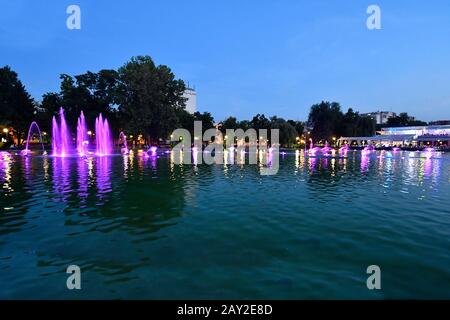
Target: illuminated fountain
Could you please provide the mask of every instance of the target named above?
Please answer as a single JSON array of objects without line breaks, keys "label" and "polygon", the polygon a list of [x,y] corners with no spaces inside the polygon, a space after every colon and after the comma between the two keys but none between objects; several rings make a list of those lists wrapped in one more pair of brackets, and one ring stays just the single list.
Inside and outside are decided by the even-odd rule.
[{"label": "illuminated fountain", "polygon": [[109,125],[107,119],[103,119],[101,113],[97,119],[96,117],[95,125],[96,133],[96,155],[103,156],[110,155],[112,150],[112,142],[110,130]]},{"label": "illuminated fountain", "polygon": [[368,155],[374,151],[375,151],[375,147],[371,145],[370,146],[366,146],[362,151],[362,155],[364,155],[364,156]]},{"label": "illuminated fountain", "polygon": [[147,155],[149,155],[153,157],[157,155],[157,150],[158,148],[154,146],[152,147],[151,147],[147,153]]},{"label": "illuminated fountain", "polygon": [[77,127],[77,149],[78,155],[83,156],[87,155],[88,153],[87,146],[88,148],[89,142],[86,125],[85,117],[82,111],[81,114],[78,120]]},{"label": "illuminated fountain", "polygon": [[325,145],[326,146],[321,149],[321,153],[325,155],[329,155],[332,150],[331,146],[330,148],[329,145],[328,140]]},{"label": "illuminated fountain", "polygon": [[339,153],[342,154],[347,154],[347,153],[349,149],[349,147],[347,143],[339,149]]},{"label": "illuminated fountain", "polygon": [[27,156],[31,154],[32,153],[29,148],[29,144],[31,137],[33,127],[34,129],[35,127],[39,135],[40,140],[39,140],[41,144],[43,153],[45,155],[46,153],[43,142],[42,137],[41,131],[37,123],[36,122],[32,122],[29,128],[26,144],[26,148],[23,150],[22,150],[20,154],[23,156]]},{"label": "illuminated fountain", "polygon": [[53,156],[64,157],[70,154],[70,136],[64,114],[63,108],[61,108],[59,114],[59,125],[55,117],[53,117],[52,124],[52,144]]},{"label": "illuminated fountain", "polygon": [[127,144],[127,139],[125,134],[123,133],[125,132],[121,132],[119,135],[119,145],[121,145],[122,143],[123,147],[121,149],[121,153],[125,155],[129,154],[129,150]]},{"label": "illuminated fountain", "polygon": [[433,157],[433,155],[435,151],[435,149],[431,147],[429,147],[424,150],[425,152],[425,157],[429,159],[429,158]]},{"label": "illuminated fountain", "polygon": [[322,149],[318,147],[314,147],[313,141],[314,140],[310,139],[310,148],[308,152],[310,156],[311,155],[313,156],[320,155],[322,150]]}]

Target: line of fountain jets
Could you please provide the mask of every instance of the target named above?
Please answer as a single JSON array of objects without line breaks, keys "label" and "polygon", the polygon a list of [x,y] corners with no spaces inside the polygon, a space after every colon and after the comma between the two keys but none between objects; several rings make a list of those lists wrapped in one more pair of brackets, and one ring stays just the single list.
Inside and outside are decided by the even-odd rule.
[{"label": "line of fountain jets", "polygon": [[[59,112],[59,117],[53,117],[52,122],[52,156],[57,157],[64,157],[71,156],[75,154],[82,157],[89,155],[104,156],[112,155],[113,149],[113,137],[111,133],[110,127],[107,119],[100,114],[95,121],[95,152],[90,151],[90,141],[85,117],[82,111],[77,121],[76,150],[74,150],[71,140],[71,135],[65,117],[64,110],[62,107]],[[39,135],[42,147],[43,153],[46,154],[42,141],[42,135],[39,127],[37,123],[33,122],[30,127],[26,144],[26,148],[20,153],[25,156],[31,154],[29,146],[32,130],[36,129]],[[122,145],[121,154],[130,154],[127,144],[127,140],[125,135],[122,131],[119,136],[119,141]],[[146,157],[152,155],[156,155],[157,148],[153,147],[147,152],[141,154]]]},{"label": "line of fountain jets", "polygon": [[[332,156],[335,149],[331,148],[327,141],[324,147],[314,147],[313,141],[314,140],[310,139],[310,147],[307,153],[311,156]],[[361,151],[362,156],[367,156],[376,151],[376,146],[370,145],[365,147]],[[350,149],[347,143],[345,145],[339,148],[339,153],[342,157],[346,155]],[[425,148],[425,155],[428,159],[432,157],[436,149],[429,147],[431,148]],[[401,148],[395,147],[391,149],[395,153],[401,151]]]},{"label": "line of fountain jets", "polygon": [[[100,156],[104,156],[111,155],[113,150],[113,141],[108,121],[100,113],[95,122],[95,153],[89,151],[89,137],[85,117],[82,111],[77,122],[76,154],[82,157],[93,154]],[[71,136],[66,121],[63,108],[61,108],[59,114],[59,123],[54,115],[52,121],[52,155],[56,157],[64,157],[74,155],[71,140]],[[310,146],[307,152],[310,156],[333,156],[335,149],[331,148],[328,143],[323,147],[314,147],[313,140],[310,138]],[[36,128],[40,137],[43,153],[46,154],[42,141],[42,135],[37,123],[33,122],[30,126],[25,149],[20,154],[25,156],[30,154],[29,145],[32,129]],[[127,145],[127,140],[125,135],[122,131],[119,136],[119,143],[122,143],[121,153],[125,155],[131,153]],[[363,156],[369,155],[375,151],[375,147],[371,145],[365,147],[362,151]],[[141,155],[147,157],[156,155],[157,147],[151,147],[148,152],[142,152]],[[346,155],[349,150],[349,145],[345,143],[338,151],[340,155]],[[425,148],[425,154],[427,158],[432,157],[435,148]],[[191,149],[195,154],[199,149],[195,146]],[[395,147],[391,150],[396,153],[401,149]],[[229,151],[235,151],[234,146]],[[270,154],[274,148],[269,148]]]}]

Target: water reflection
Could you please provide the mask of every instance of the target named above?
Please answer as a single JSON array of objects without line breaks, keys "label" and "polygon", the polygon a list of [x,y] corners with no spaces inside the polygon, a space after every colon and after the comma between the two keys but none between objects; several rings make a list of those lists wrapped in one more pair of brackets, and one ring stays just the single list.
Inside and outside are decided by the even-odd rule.
[{"label": "water reflection", "polygon": [[366,173],[368,171],[370,162],[370,156],[368,155],[362,155],[361,158],[361,171],[362,173]]},{"label": "water reflection", "polygon": [[71,176],[70,163],[71,159],[67,158],[59,157],[52,157],[53,180],[53,184],[54,192],[56,196],[56,200],[67,202],[70,191],[71,193],[70,174]]},{"label": "water reflection", "polygon": [[78,177],[78,194],[80,201],[80,206],[84,208],[87,204],[87,200],[89,193],[89,166],[88,161],[92,161],[92,159],[88,159],[82,158],[77,161]]},{"label": "water reflection", "polygon": [[98,192],[97,196],[100,201],[99,204],[103,204],[105,199],[106,195],[112,191],[111,184],[111,177],[110,179],[111,171],[111,157],[97,157],[96,162],[96,176],[97,188]]},{"label": "water reflection", "polygon": [[[0,162],[0,182],[3,186],[2,213],[0,217],[1,251],[0,267],[10,270],[0,275],[0,282],[5,284],[10,292],[16,292],[10,278],[17,277],[17,283],[27,283],[26,274],[41,274],[40,282],[47,286],[64,267],[76,260],[102,287],[86,294],[98,297],[107,292],[117,292],[115,298],[142,291],[136,289],[141,281],[162,274],[167,276],[169,286],[191,278],[193,273],[203,267],[204,259],[192,259],[192,256],[208,257],[212,265],[225,266],[222,270],[229,278],[243,260],[246,268],[265,266],[275,255],[290,265],[298,265],[298,247],[302,249],[306,258],[319,267],[324,263],[316,253],[334,253],[338,261],[351,263],[351,257],[371,258],[363,255],[381,242],[377,252],[386,252],[384,264],[395,256],[413,257],[408,250],[417,250],[415,265],[421,266],[424,255],[438,261],[433,268],[443,274],[448,261],[445,254],[448,242],[445,237],[447,217],[441,213],[448,208],[449,159],[430,159],[398,156],[362,158],[359,153],[349,153],[348,157],[310,158],[301,151],[284,156],[278,175],[271,177],[260,177],[258,166],[228,166],[226,175],[221,166],[199,165],[175,165],[171,160],[175,155],[143,159],[136,156],[100,158],[33,158],[28,162],[20,158]],[[37,298],[52,293],[52,289],[33,293]],[[59,203],[45,203],[46,199],[66,200],[64,207]],[[395,262],[407,265],[415,261],[408,259]],[[38,248],[37,252],[30,254],[27,245]],[[48,182],[42,184],[39,180],[49,174]],[[64,215],[54,214],[63,207]],[[273,239],[268,247],[264,239]],[[289,276],[296,273],[286,269]],[[125,291],[113,291],[119,287]]]}]

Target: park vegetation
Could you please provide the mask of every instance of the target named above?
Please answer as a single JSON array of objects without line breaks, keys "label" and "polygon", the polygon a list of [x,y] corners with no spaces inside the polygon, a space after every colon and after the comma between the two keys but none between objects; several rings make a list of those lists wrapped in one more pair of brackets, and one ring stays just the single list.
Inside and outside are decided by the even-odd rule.
[{"label": "park vegetation", "polygon": [[[174,129],[183,128],[193,132],[194,121],[202,121],[203,130],[216,127],[224,133],[226,129],[280,129],[280,144],[289,147],[300,144],[305,145],[311,139],[318,143],[331,142],[342,136],[369,136],[375,134],[377,127],[372,118],[363,116],[351,109],[344,113],[339,103],[323,101],[312,106],[307,121],[286,120],[277,116],[267,117],[263,114],[257,114],[252,119],[240,120],[232,116],[217,123],[209,112],[191,114],[185,110],[185,99],[183,95],[186,89],[185,83],[175,77],[170,68],[164,65],[156,65],[150,56],[139,56],[133,58],[117,70],[110,69],[76,75],[60,74],[60,92],[48,92],[38,101],[31,97],[15,72],[8,65],[0,69],[0,129],[8,130],[8,142],[22,144],[26,136],[26,131],[32,121],[37,121],[44,132],[51,132],[51,120],[63,106],[69,127],[75,128],[78,116],[83,111],[90,127],[93,127],[94,119],[99,113],[108,118],[114,132],[124,131],[131,137],[140,137],[147,143],[160,143],[167,140]],[[426,123],[414,119],[402,112],[399,116],[389,119],[389,126],[422,125]]]}]

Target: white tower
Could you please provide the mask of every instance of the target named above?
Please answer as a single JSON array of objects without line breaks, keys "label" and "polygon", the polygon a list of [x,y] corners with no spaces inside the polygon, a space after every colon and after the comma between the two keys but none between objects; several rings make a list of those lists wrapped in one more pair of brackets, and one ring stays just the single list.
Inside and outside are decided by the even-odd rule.
[{"label": "white tower", "polygon": [[192,114],[196,112],[197,110],[197,95],[196,90],[188,87],[185,91],[183,95],[183,97],[187,99],[186,104],[186,111],[187,111]]}]

